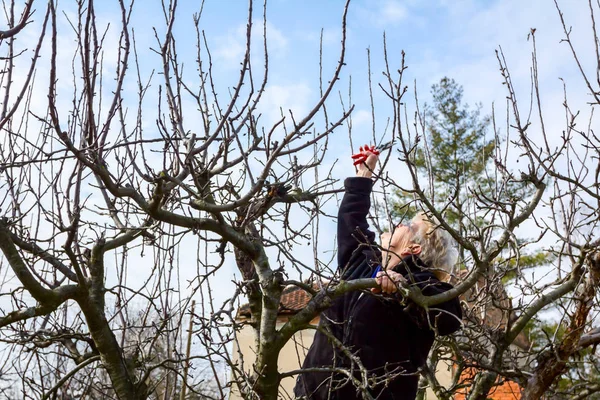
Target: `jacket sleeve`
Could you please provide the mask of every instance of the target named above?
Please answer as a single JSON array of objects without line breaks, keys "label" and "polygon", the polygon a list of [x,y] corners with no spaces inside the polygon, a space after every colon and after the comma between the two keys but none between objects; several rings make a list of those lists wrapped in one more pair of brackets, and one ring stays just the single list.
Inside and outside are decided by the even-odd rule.
[{"label": "jacket sleeve", "polygon": [[345,187],[345,193],[340,206],[338,214],[337,239],[338,245],[338,268],[343,270],[347,267],[351,260],[355,262],[354,258],[358,257],[362,257],[361,245],[368,245],[374,242],[375,234],[368,229],[367,217],[370,207],[370,195],[372,190],[373,182],[370,178],[356,177],[346,178],[344,183]]},{"label": "jacket sleeve", "polygon": [[[404,310],[423,328],[432,328],[441,336],[448,335],[455,332],[461,328],[462,312],[459,299],[455,298],[431,307],[428,313],[421,307],[411,302]],[[423,270],[406,277],[412,284],[417,286],[422,291],[423,295],[432,296],[443,293],[454,287],[448,283],[439,281],[431,271]]]}]

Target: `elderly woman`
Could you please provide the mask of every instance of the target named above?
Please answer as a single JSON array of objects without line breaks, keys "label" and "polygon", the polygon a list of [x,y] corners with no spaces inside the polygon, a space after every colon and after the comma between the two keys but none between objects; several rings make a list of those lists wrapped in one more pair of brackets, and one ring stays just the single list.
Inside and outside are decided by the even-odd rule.
[{"label": "elderly woman", "polygon": [[[362,399],[366,393],[377,399],[401,399],[414,400],[417,392],[419,370],[425,363],[435,335],[449,335],[460,328],[462,315],[458,299],[454,299],[431,308],[428,312],[404,299],[397,293],[399,285],[416,285],[427,296],[443,293],[453,287],[442,281],[457,260],[457,253],[448,233],[438,228],[423,215],[418,215],[410,223],[396,226],[393,232],[381,234],[381,246],[375,245],[375,234],[368,229],[367,217],[372,187],[371,173],[376,165],[378,152],[373,148],[367,148],[360,153],[357,176],[346,179],[344,196],[338,213],[338,264],[342,278],[347,280],[375,277],[379,287],[372,290],[373,294],[351,292],[335,300],[331,307],[321,315],[319,328],[303,365],[304,370],[298,377],[294,391],[297,398],[316,399]],[[361,369],[368,371],[368,383],[366,389]]]}]

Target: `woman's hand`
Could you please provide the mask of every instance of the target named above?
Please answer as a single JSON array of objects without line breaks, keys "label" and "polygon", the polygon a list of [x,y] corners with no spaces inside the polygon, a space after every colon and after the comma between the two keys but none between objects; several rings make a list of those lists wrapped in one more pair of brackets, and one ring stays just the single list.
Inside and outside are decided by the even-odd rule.
[{"label": "woman's hand", "polygon": [[361,177],[365,177],[369,178],[372,176],[372,172],[376,166],[380,152],[373,146],[364,145],[359,148],[359,153],[352,155],[353,163],[357,167],[356,176]]},{"label": "woman's hand", "polygon": [[407,284],[406,278],[401,274],[391,270],[384,270],[378,272],[375,278],[377,283],[381,286],[378,288],[373,288],[370,290],[374,293],[381,293],[392,294],[398,291],[398,287]]}]

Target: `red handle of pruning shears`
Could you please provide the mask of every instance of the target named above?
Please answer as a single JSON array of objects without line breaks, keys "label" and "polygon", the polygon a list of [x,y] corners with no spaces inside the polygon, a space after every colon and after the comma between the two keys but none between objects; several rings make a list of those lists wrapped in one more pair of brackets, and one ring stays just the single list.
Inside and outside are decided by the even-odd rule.
[{"label": "red handle of pruning shears", "polygon": [[391,148],[392,142],[387,142],[378,148],[371,146],[367,145],[359,147],[359,153],[352,155],[351,157],[353,160],[353,165],[358,165],[364,163],[368,157],[368,154],[365,154],[365,152],[369,152],[376,155],[379,155],[381,151]]}]

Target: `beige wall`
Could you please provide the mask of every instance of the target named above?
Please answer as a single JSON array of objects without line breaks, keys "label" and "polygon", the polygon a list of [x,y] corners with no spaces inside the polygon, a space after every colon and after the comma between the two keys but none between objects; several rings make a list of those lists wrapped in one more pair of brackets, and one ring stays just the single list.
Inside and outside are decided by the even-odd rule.
[{"label": "beige wall", "polygon": [[[447,388],[451,385],[452,381],[452,365],[448,362],[444,360],[438,362],[437,366],[436,377],[440,385]],[[427,388],[425,400],[436,400],[438,399],[431,389]]]},{"label": "beige wall", "polygon": [[[299,369],[312,342],[315,330],[307,329],[296,333],[291,340],[287,343],[279,354],[278,363],[280,372],[286,372]],[[245,372],[249,372],[256,357],[254,348],[255,336],[253,329],[249,326],[245,326],[237,335],[237,343],[234,344],[233,353],[233,361],[239,363],[239,349],[243,355],[243,364]],[[280,393],[279,397],[282,399],[293,399],[293,388],[295,384],[295,377],[288,377],[282,380],[280,387]],[[235,387],[231,392],[230,396],[230,400],[242,399]],[[284,317],[278,319],[277,328],[279,328],[288,320]],[[313,323],[319,323],[317,318]]]},{"label": "beige wall", "polygon": [[[296,333],[292,339],[284,347],[280,353],[278,358],[280,372],[286,372],[299,369],[308,349],[312,342],[315,330],[311,329],[302,331]],[[249,372],[255,359],[254,343],[255,339],[254,330],[250,327],[246,325],[237,335],[237,343],[234,344],[233,353],[233,361],[240,364],[239,356],[240,350],[243,356],[243,366],[245,371]],[[438,370],[436,376],[442,386],[448,387],[451,382],[451,365],[441,361],[438,365]],[[279,397],[282,399],[293,399],[293,388],[295,384],[295,377],[289,377],[282,380],[280,388],[280,393]],[[230,394],[229,400],[237,400],[242,398],[236,388],[233,388]],[[426,398],[427,400],[438,399],[428,388]],[[280,328],[288,319],[281,316],[278,320],[277,328]],[[317,318],[311,322],[315,325],[319,322]]]}]

